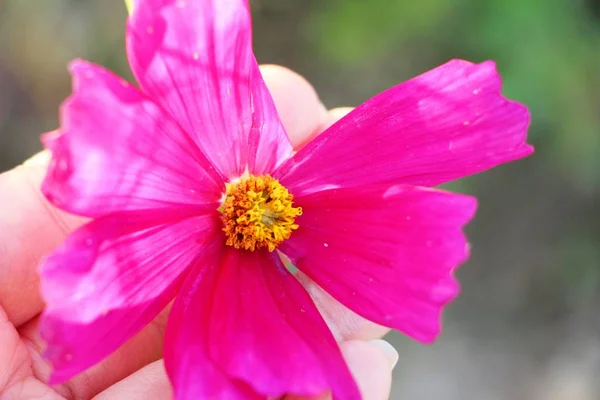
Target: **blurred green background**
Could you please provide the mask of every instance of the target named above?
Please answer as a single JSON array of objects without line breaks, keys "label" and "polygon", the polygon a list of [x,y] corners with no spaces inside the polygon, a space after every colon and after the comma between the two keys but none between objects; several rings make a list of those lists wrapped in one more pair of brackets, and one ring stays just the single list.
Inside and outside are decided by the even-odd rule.
[{"label": "blurred green background", "polygon": [[[300,72],[312,82],[327,106],[356,105],[383,90],[455,57],[478,61],[494,58],[504,79],[504,94],[529,105],[534,119],[529,135],[537,150],[533,157],[450,185],[451,189],[472,193],[480,198],[480,213],[468,229],[473,247],[473,259],[459,271],[464,293],[449,309],[444,337],[432,347],[418,345],[393,333],[389,339],[399,347],[400,361],[394,373],[393,399],[496,400],[594,400],[600,398],[600,195],[600,0],[253,0],[256,53],[261,63],[279,63]],[[71,89],[66,64],[75,57],[90,59],[129,77],[123,35],[126,13],[121,0],[6,0],[0,2],[0,171],[7,170],[40,149],[39,134],[57,127],[57,109]]]}]

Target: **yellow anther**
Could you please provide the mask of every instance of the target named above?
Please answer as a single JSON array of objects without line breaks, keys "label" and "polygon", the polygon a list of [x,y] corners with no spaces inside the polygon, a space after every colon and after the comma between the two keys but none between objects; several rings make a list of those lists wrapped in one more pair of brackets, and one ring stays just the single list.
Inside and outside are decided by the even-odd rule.
[{"label": "yellow anther", "polygon": [[294,219],[302,213],[302,208],[293,206],[293,197],[285,187],[269,175],[257,176],[250,175],[241,179],[239,182],[227,184],[225,198],[220,210],[224,224],[223,230],[226,235],[226,244],[235,248],[252,251],[266,247],[270,251],[274,251],[279,244],[290,237],[293,230],[299,229]]}]

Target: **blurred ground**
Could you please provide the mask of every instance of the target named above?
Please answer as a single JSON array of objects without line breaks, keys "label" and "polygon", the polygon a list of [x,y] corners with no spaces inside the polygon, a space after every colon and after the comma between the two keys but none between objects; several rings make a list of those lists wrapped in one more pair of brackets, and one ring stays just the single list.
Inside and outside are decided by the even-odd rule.
[{"label": "blurred ground", "polygon": [[[472,193],[480,197],[480,212],[468,230],[473,246],[473,259],[458,272],[464,288],[462,297],[450,307],[442,341],[426,348],[395,335],[391,337],[402,355],[395,373],[393,400],[594,400],[600,398],[600,217],[600,4],[599,0],[421,0],[417,2],[392,0],[254,0],[255,50],[260,62],[284,64],[308,77],[329,107],[358,104],[380,91],[455,57],[476,61],[495,59],[505,81],[505,95],[528,104],[533,115],[531,139],[536,146],[536,156],[451,185],[451,189]],[[40,149],[39,134],[57,127],[57,108],[71,88],[65,64],[78,56],[102,64],[129,77],[123,46],[124,7],[121,0],[6,0],[0,3],[0,171],[8,169]]]}]

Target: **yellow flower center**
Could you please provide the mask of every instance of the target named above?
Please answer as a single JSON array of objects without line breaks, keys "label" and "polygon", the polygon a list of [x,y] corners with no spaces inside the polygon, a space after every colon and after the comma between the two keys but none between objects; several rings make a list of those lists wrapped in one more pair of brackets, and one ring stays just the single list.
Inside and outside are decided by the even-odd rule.
[{"label": "yellow flower center", "polygon": [[298,228],[294,218],[302,214],[302,208],[293,206],[293,195],[275,179],[269,175],[257,176],[250,175],[235,183],[226,184],[225,198],[220,209],[224,226],[223,230],[226,235],[226,244],[235,248],[253,251],[266,247],[273,252],[279,244],[290,237],[292,231]]}]

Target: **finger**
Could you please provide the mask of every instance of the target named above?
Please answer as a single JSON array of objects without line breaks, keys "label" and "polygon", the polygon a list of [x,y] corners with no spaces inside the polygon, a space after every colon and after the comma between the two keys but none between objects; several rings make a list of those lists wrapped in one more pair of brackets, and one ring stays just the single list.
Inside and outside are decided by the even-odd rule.
[{"label": "finger", "polygon": [[[365,400],[383,400],[389,398],[391,383],[391,372],[398,359],[398,355],[394,348],[386,342],[377,340],[371,342],[351,341],[341,344],[341,350]],[[164,368],[163,360],[159,360],[150,364],[115,384],[96,396],[93,400],[123,399],[140,400],[149,398],[162,399],[172,399],[172,389]],[[309,400],[306,397],[287,396],[285,400]],[[323,395],[320,400],[330,399],[330,395]]]},{"label": "finger", "polygon": [[391,372],[398,359],[398,355],[394,348],[385,341],[377,340],[372,342],[352,341],[345,342],[341,346],[342,352],[355,379],[364,400],[387,400],[389,397],[392,377]]},{"label": "finger", "polygon": [[83,222],[81,218],[71,216],[56,209],[45,200],[39,189],[50,155],[44,151],[21,166],[0,175],[0,251],[0,304],[6,312],[10,321],[17,326],[32,318],[41,311],[43,304],[39,291],[39,277],[37,273],[37,267],[42,256],[48,253],[61,242],[72,229]]},{"label": "finger", "polygon": [[6,400],[15,399],[59,400],[63,398],[41,382],[31,376],[31,367],[28,362],[29,358],[28,350],[21,340],[13,324],[9,322],[7,317],[0,306],[0,399]]},{"label": "finger", "polygon": [[[391,372],[398,360],[398,353],[389,343],[382,340],[374,340],[369,342],[359,341],[351,341],[345,342],[340,345],[342,353],[355,380],[361,393],[363,400],[389,400],[392,378]],[[331,394],[324,394],[316,398],[311,398],[300,396],[287,396],[284,400],[331,400]]]},{"label": "finger", "polygon": [[152,363],[120,381],[93,398],[93,400],[144,400],[148,399],[165,400],[170,400],[173,396],[171,386],[165,371],[163,361],[159,360]]},{"label": "finger", "polygon": [[261,72],[268,88],[271,93],[281,120],[295,149],[300,147],[316,136],[327,115],[326,109],[319,99],[317,94],[311,84],[300,75],[284,67],[275,65],[261,65]]},{"label": "finger", "polygon": [[320,128],[321,132],[325,130],[331,126],[355,108],[351,107],[340,107],[329,110]]},{"label": "finger", "polygon": [[[99,363],[64,383],[53,387],[57,392],[71,398],[90,398],[138,370],[162,357],[164,334],[170,306],[169,306],[150,324],[110,355]],[[43,382],[47,381],[52,371],[51,364],[41,356],[45,345],[39,334],[38,326],[39,317],[23,325],[19,332],[30,350],[33,371],[36,377]],[[98,344],[89,343],[90,347]]]}]

